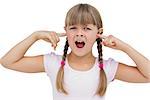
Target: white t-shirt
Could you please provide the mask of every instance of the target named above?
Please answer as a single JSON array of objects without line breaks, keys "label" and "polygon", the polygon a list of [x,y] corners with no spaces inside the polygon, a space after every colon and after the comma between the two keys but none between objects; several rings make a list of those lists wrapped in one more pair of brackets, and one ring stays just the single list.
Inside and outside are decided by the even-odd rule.
[{"label": "white t-shirt", "polygon": [[[76,70],[70,67],[68,63],[68,61],[66,58],[66,62],[64,68],[64,85],[65,89],[68,93],[68,95],[66,95],[57,91],[56,86],[56,79],[58,71],[60,67],[60,63],[62,59],[62,56],[60,55],[56,55],[55,53],[52,53],[44,55],[44,64],[45,70],[47,74],[51,81],[53,89],[53,100],[104,100],[104,97],[106,96],[100,97],[99,95],[95,95],[95,93],[97,89],[99,81],[99,70],[100,70],[98,66],[98,58],[96,58],[94,66],[89,70],[87,71],[82,71]],[[113,80],[118,66],[118,62],[117,62],[111,58],[107,59],[109,60],[104,60],[104,70],[106,74],[108,82],[108,84]]]}]

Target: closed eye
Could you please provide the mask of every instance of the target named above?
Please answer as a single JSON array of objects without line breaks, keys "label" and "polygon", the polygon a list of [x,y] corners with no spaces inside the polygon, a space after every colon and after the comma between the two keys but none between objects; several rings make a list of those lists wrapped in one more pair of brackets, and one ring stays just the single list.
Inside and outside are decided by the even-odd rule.
[{"label": "closed eye", "polygon": [[90,30],[92,29],[88,28],[86,29]]},{"label": "closed eye", "polygon": [[84,30],[93,30],[91,28],[85,27]]},{"label": "closed eye", "polygon": [[73,30],[71,29],[76,29],[76,27],[71,27],[68,29]]}]

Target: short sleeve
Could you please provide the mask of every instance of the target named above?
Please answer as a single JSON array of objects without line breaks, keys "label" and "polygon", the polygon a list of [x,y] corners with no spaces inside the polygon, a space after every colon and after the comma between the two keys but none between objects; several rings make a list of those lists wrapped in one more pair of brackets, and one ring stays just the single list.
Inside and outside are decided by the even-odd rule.
[{"label": "short sleeve", "polygon": [[111,58],[107,59],[109,60],[105,60],[104,64],[104,68],[108,81],[109,82],[113,81],[115,77],[117,70],[118,66],[118,62]]},{"label": "short sleeve", "polygon": [[55,75],[58,70],[58,69],[60,66],[61,56],[60,55],[56,55],[56,54],[52,52],[52,53],[49,54],[45,54],[44,57],[44,65],[45,71],[49,77]]}]

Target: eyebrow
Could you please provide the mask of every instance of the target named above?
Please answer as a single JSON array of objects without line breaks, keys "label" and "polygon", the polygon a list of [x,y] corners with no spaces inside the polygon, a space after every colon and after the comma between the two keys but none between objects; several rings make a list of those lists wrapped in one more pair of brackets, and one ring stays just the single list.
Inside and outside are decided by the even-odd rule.
[{"label": "eyebrow", "polygon": [[[81,27],[91,27],[92,29],[93,26],[89,24],[84,24],[86,25],[79,25]],[[70,25],[67,27],[77,27],[78,25]]]}]

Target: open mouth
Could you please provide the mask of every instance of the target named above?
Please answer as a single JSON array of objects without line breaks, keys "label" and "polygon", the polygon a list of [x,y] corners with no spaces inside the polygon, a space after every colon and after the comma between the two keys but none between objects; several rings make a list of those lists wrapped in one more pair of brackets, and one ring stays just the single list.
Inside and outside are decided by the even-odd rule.
[{"label": "open mouth", "polygon": [[76,41],[75,43],[78,49],[79,48],[83,48],[85,44],[85,42],[84,41],[80,42]]}]

